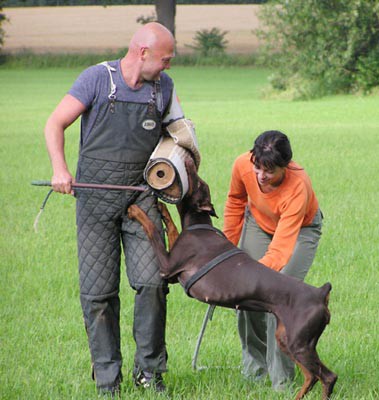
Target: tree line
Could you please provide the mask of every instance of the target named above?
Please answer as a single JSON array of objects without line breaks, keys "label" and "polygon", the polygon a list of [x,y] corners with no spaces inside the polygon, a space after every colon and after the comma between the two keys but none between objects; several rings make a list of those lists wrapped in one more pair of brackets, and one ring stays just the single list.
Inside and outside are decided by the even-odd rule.
[{"label": "tree line", "polygon": [[[144,5],[155,4],[155,0],[5,0],[3,3],[3,7],[27,7],[50,6],[74,6],[97,5],[103,6],[112,5]],[[219,0],[215,1],[209,0],[177,0],[176,4],[259,4],[266,3],[268,0]]]}]

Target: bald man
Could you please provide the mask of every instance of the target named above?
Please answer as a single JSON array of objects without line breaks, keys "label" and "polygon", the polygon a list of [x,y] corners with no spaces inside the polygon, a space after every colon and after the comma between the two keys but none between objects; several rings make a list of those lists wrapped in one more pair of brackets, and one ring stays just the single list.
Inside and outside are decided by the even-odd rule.
[{"label": "bald man", "polygon": [[[127,276],[131,287],[135,290],[133,334],[136,345],[133,376],[135,385],[161,391],[166,390],[161,374],[166,371],[167,357],[165,339],[167,283],[161,279],[155,255],[140,225],[127,217],[126,210],[133,202],[144,209],[162,232],[161,218],[157,210],[156,198],[145,192],[96,190],[84,189],[73,191],[71,185],[74,181],[121,185],[138,185],[142,183],[144,168],[166,125],[183,117],[171,78],[163,71],[170,68],[170,62],[174,55],[175,42],[171,33],[163,26],[157,23],[149,23],[140,28],[131,39],[128,52],[121,60],[106,62],[91,67],[82,72],[48,119],[45,129],[46,143],[53,170],[52,186],[55,191],[65,194],[74,194],[77,201],[76,213],[79,267],[80,297],[92,360],[93,375],[99,392],[114,395],[120,391],[122,360],[120,348],[120,307],[119,294],[121,247],[125,258]],[[81,121],[80,149],[75,179],[71,174],[65,160],[64,141],[65,131],[80,115]]]}]

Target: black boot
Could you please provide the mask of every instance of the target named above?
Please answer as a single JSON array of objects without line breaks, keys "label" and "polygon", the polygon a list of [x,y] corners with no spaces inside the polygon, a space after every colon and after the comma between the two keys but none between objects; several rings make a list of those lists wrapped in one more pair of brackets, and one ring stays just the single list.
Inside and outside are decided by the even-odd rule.
[{"label": "black boot", "polygon": [[140,371],[132,375],[133,376],[134,382],[137,387],[142,387],[148,389],[152,389],[159,393],[165,391],[166,387],[163,381],[163,379],[162,374],[158,373],[153,373],[146,371]]}]

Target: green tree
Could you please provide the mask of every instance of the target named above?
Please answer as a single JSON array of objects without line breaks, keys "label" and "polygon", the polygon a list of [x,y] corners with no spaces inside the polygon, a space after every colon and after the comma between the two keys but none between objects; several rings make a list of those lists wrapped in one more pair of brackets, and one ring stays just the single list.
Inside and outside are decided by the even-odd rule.
[{"label": "green tree", "polygon": [[0,52],[1,52],[4,41],[5,33],[2,27],[3,22],[7,20],[7,19],[4,13],[2,13],[2,7],[4,3],[4,1],[0,0]]},{"label": "green tree", "polygon": [[262,6],[260,16],[263,26],[258,33],[259,37],[263,39],[265,53],[273,62],[277,72],[272,75],[271,82],[272,87],[277,90],[290,92],[294,98],[309,98],[331,94],[361,90],[368,92],[379,85],[379,0],[276,0]]}]

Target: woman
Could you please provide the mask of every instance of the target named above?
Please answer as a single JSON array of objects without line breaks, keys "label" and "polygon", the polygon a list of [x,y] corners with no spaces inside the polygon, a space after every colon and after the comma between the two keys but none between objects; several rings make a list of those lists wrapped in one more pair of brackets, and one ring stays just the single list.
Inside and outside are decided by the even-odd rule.
[{"label": "woman", "polygon": [[[224,214],[224,232],[229,240],[238,245],[252,257],[268,267],[280,272],[303,280],[313,261],[321,234],[322,216],[310,179],[302,167],[292,161],[292,152],[290,143],[286,135],[278,131],[266,131],[257,137],[252,150],[241,155],[234,162],[231,181]],[[237,311],[238,328],[242,346],[243,366],[243,373],[248,379],[259,380],[268,374],[275,390],[283,390],[294,379],[294,364],[278,347],[275,337],[276,322],[275,315],[257,312]]]}]

